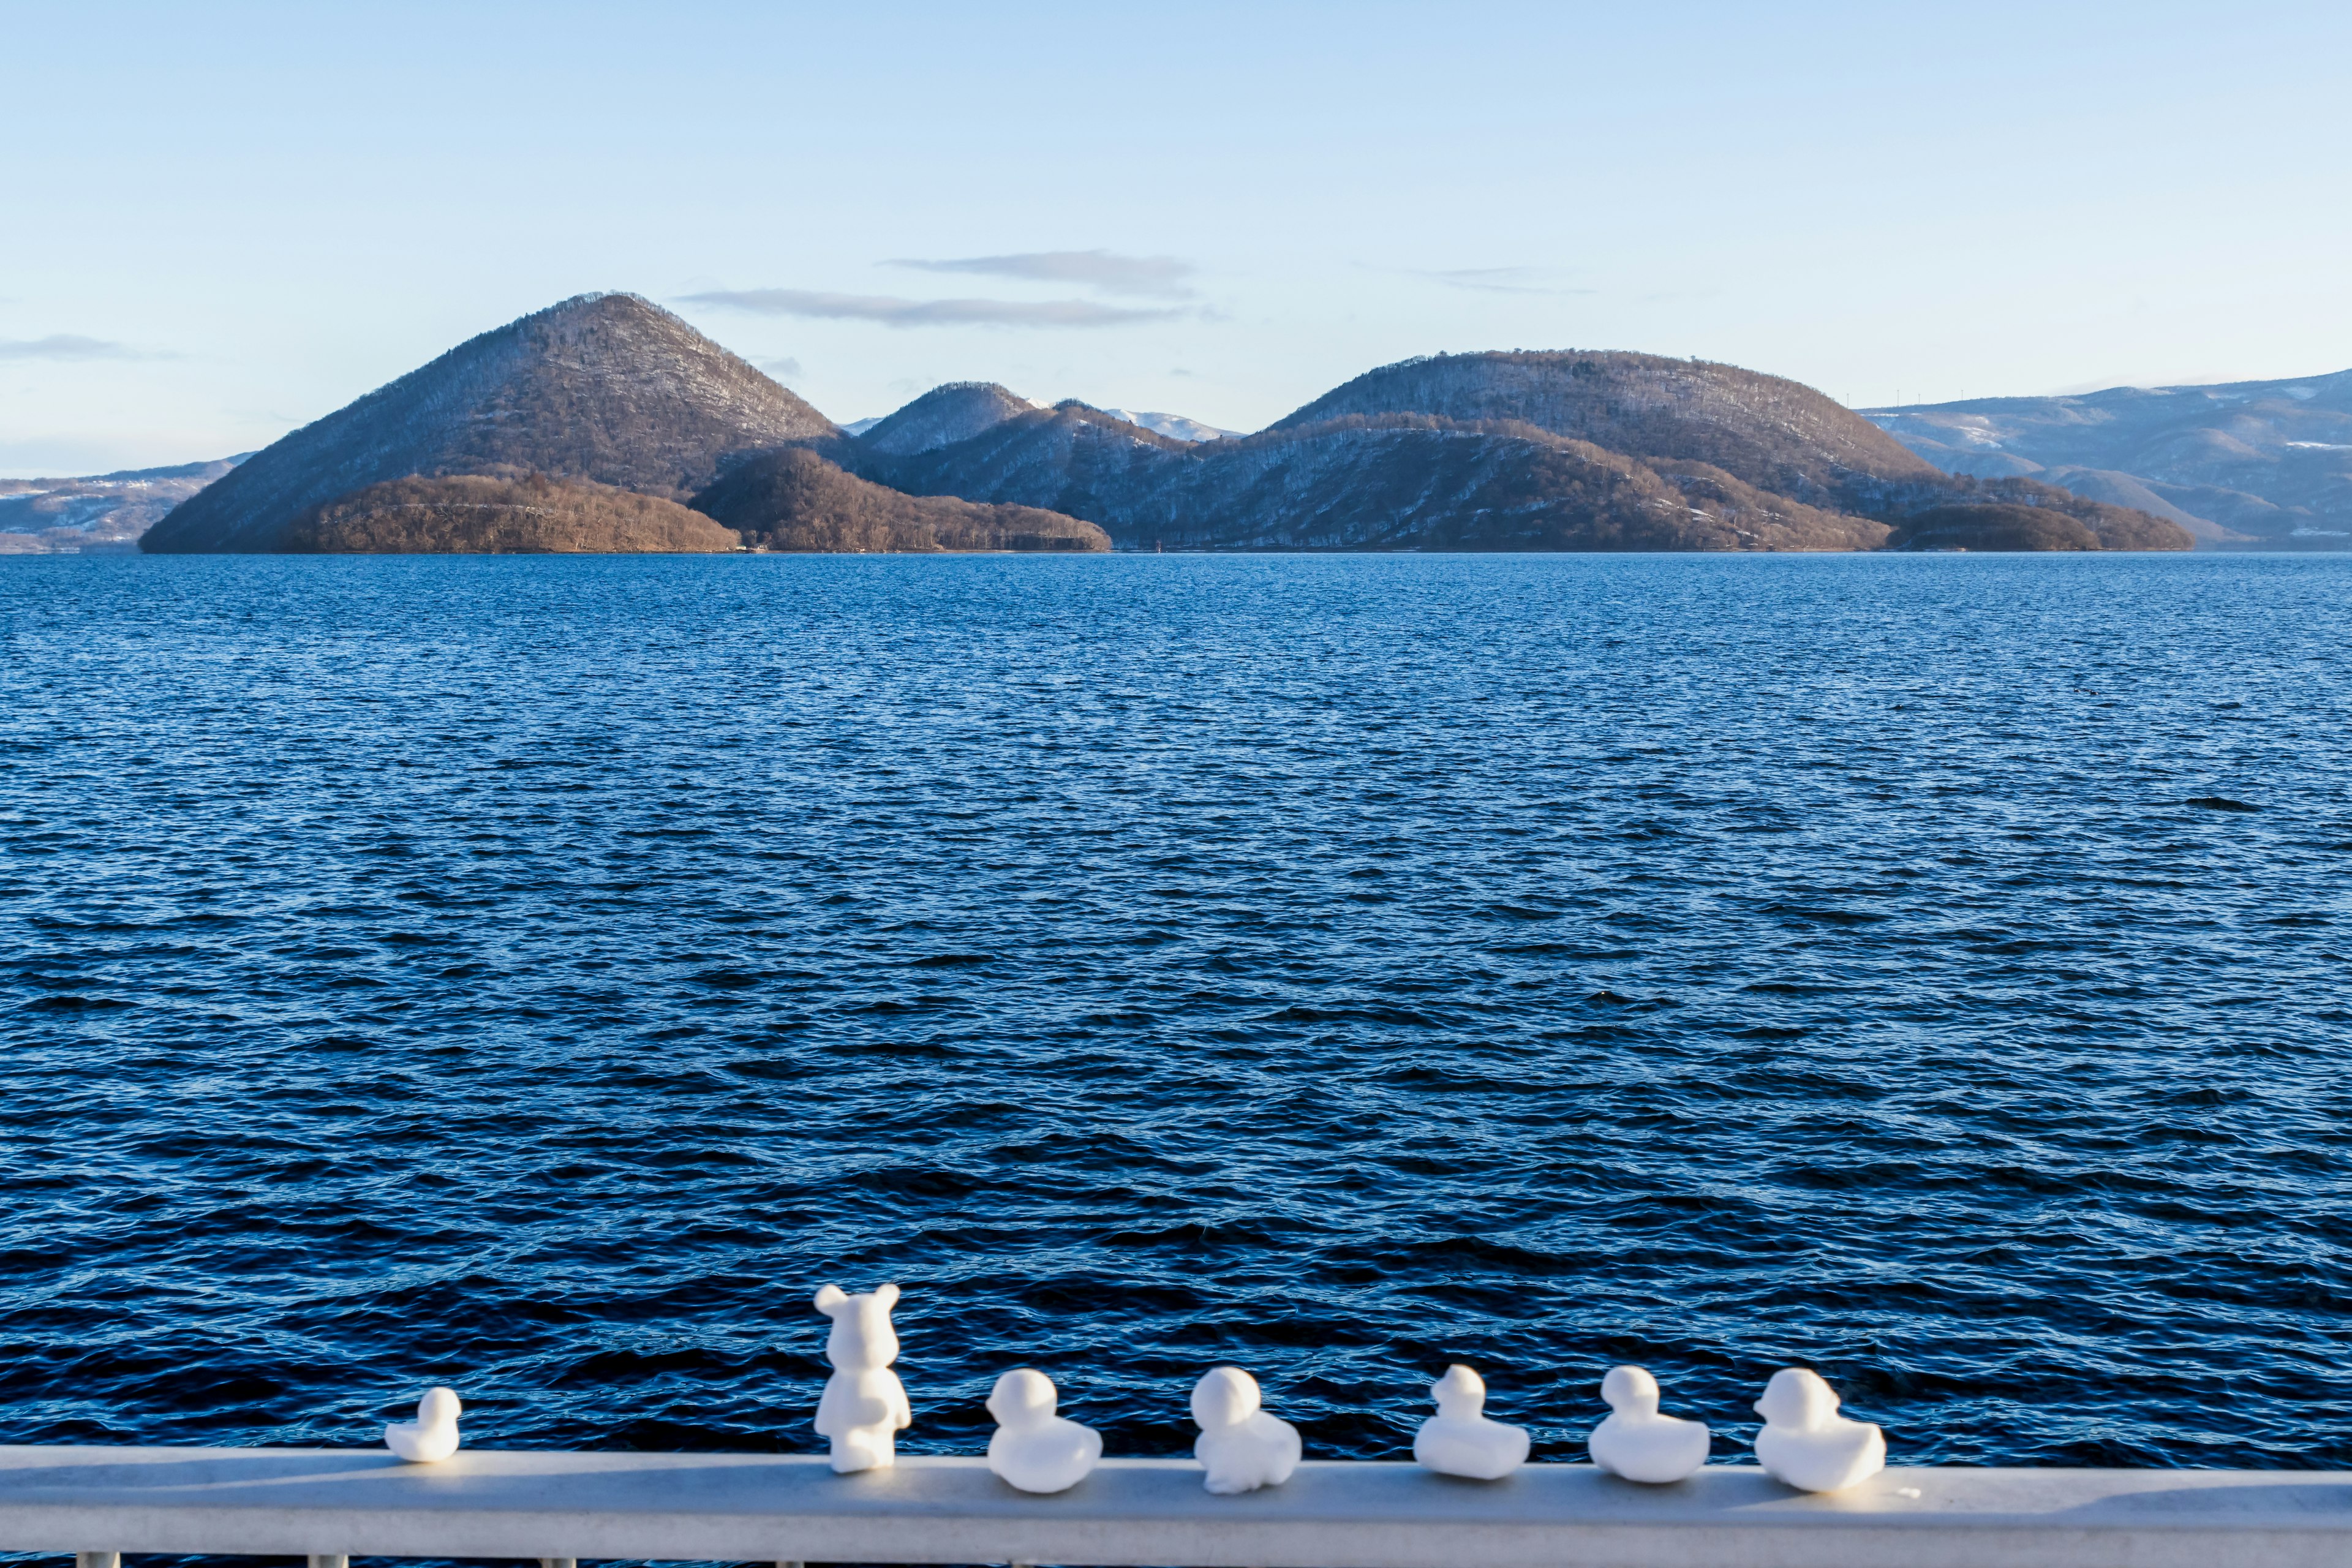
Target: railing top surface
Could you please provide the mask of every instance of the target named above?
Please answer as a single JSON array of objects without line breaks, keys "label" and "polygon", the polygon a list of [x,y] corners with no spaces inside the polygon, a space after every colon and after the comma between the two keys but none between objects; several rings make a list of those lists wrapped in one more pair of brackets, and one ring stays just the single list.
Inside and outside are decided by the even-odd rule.
[{"label": "railing top surface", "polygon": [[1411,1463],[1307,1460],[1289,1483],[1236,1498],[1208,1495],[1191,1459],[1109,1459],[1072,1491],[1044,1498],[1018,1492],[995,1479],[978,1458],[902,1457],[894,1468],[839,1477],[818,1457],[714,1453],[554,1452],[468,1449],[438,1465],[405,1465],[381,1449],[60,1447],[0,1447],[0,1508],[63,1504],[173,1509],[509,1510],[769,1515],[978,1512],[1049,1517],[1253,1517],[1509,1521],[1717,1521],[1730,1514],[1759,1524],[1875,1517],[1999,1520],[2185,1519],[2246,1515],[2352,1525],[2352,1471],[1893,1468],[1847,1492],[1796,1493],[1749,1465],[1709,1465],[1689,1481],[1658,1488],[1618,1481],[1587,1465],[1532,1464],[1499,1483],[1442,1478]]},{"label": "railing top surface", "polygon": [[836,1477],[822,1458],[739,1454],[562,1453],[467,1449],[440,1465],[406,1466],[378,1449],[0,1447],[0,1549],[345,1552],[372,1554],[1133,1563],[1380,1565],[1718,1562],[1735,1540],[1740,1562],[1829,1567],[1895,1550],[1911,1568],[1944,1563],[2173,1563],[2214,1568],[2213,1542],[2260,1543],[2263,1563],[2352,1561],[2352,1471],[2276,1471],[1892,1468],[1844,1493],[1794,1493],[1748,1465],[1712,1465],[1687,1481],[1660,1488],[1622,1482],[1582,1465],[1531,1465],[1499,1483],[1461,1482],[1400,1463],[1307,1462],[1286,1484],[1235,1498],[1209,1495],[1191,1460],[1109,1460],[1070,1492],[1038,1498],[1005,1487],[976,1458],[903,1458],[895,1468]]}]

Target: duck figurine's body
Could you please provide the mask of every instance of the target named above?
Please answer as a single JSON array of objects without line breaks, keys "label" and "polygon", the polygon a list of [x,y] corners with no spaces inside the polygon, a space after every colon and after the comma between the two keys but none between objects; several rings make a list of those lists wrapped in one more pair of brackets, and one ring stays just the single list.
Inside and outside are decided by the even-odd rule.
[{"label": "duck figurine's body", "polygon": [[1664,1415],[1658,1411],[1660,1390],[1653,1375],[1638,1366],[1619,1366],[1605,1375],[1601,1393],[1612,1412],[1592,1433],[1589,1440],[1590,1454],[1597,1468],[1628,1480],[1664,1485],[1684,1479],[1704,1465],[1710,1447],[1710,1429],[1703,1423]]},{"label": "duck figurine's body", "polygon": [[415,1421],[392,1424],[383,1430],[385,1446],[402,1460],[413,1463],[436,1463],[450,1458],[460,1446],[458,1420],[463,1409],[457,1395],[448,1387],[437,1386],[427,1391],[418,1401]]},{"label": "duck figurine's body", "polygon": [[1766,1421],[1754,1444],[1759,1462],[1768,1473],[1792,1488],[1811,1492],[1834,1491],[1855,1484],[1885,1468],[1885,1443],[1880,1427],[1838,1415],[1839,1397],[1819,1375],[1806,1369],[1790,1368],[1775,1373],[1754,1408]]},{"label": "duck figurine's body", "polygon": [[1526,1429],[1490,1420],[1482,1414],[1487,1389],[1477,1372],[1455,1363],[1430,1389],[1439,1414],[1424,1420],[1418,1430],[1413,1447],[1414,1459],[1424,1468],[1441,1474],[1484,1480],[1499,1479],[1520,1467],[1528,1458],[1531,1440]]},{"label": "duck figurine's body", "polygon": [[1033,1369],[1018,1369],[1000,1376],[986,1406],[1000,1425],[988,1446],[987,1461],[992,1471],[1013,1487],[1030,1493],[1048,1494],[1065,1491],[1083,1479],[1100,1460],[1103,1444],[1098,1432],[1056,1415],[1057,1394],[1051,1380]]},{"label": "duck figurine's body", "polygon": [[1195,1445],[1195,1457],[1206,1470],[1205,1489],[1215,1494],[1231,1496],[1287,1480],[1300,1460],[1303,1446],[1295,1426],[1263,1412],[1260,1389],[1250,1374],[1233,1367],[1219,1367],[1202,1377],[1192,1393],[1190,1406],[1202,1434]]},{"label": "duck figurine's body", "polygon": [[895,1465],[895,1432],[911,1425],[911,1411],[903,1385],[890,1366],[900,1348],[888,1314],[900,1294],[896,1284],[885,1284],[867,1295],[848,1295],[828,1283],[816,1292],[813,1305],[834,1321],[825,1351],[834,1371],[824,1390],[814,1423],[816,1433],[830,1439],[831,1466],[836,1473],[849,1473]]}]

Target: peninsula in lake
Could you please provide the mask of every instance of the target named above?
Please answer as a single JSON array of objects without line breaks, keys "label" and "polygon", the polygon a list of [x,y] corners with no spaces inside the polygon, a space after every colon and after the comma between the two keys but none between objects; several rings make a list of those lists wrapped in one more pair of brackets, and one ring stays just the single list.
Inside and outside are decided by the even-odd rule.
[{"label": "peninsula in lake", "polygon": [[677,317],[636,295],[583,295],[482,335],[235,465],[178,504],[139,541],[147,552],[1104,551],[1108,550],[1857,551],[1894,547],[2181,551],[2195,542],[2176,521],[2025,473],[1951,473],[1866,417],[1798,383],[1731,366],[1625,353],[1479,353],[1417,359],[1368,372],[1254,435],[1234,437],[1173,416],[1127,416],[1073,401],[1039,407],[991,383],[943,385],[854,434]]}]

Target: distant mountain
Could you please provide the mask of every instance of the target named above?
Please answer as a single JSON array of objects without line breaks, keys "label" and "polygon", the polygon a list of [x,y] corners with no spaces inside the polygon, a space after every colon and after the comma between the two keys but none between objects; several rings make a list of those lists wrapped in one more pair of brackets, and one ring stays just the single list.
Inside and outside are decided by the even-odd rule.
[{"label": "distant mountain", "polygon": [[[949,383],[926,393],[885,418],[860,421],[843,429],[859,439],[862,450],[893,456],[906,456],[953,444],[1038,406],[995,383]],[[1230,437],[1240,434],[1178,415],[1112,408],[1099,411],[1114,419],[1187,444]]]},{"label": "distant mountain", "polygon": [[1575,550],[1846,550],[1879,548],[1906,515],[1945,505],[2029,507],[2067,515],[2105,549],[2188,549],[2191,539],[2168,521],[2023,479],[1979,479],[1943,474],[1873,425],[1809,387],[1730,367],[1631,353],[1465,354],[1404,362],[1359,377],[1255,436],[1201,443],[1180,441],[1075,401],[1027,413],[992,407],[979,434],[896,454],[876,451],[872,433],[856,444],[860,472],[907,490],[1050,508],[1100,523],[1122,545],[1240,548]]},{"label": "distant mountain", "polygon": [[247,453],[223,459],[76,478],[0,479],[0,552],[17,553],[119,552],[132,550],[139,537],[179,503],[223,476],[253,454]]},{"label": "distant mountain", "polygon": [[883,416],[869,416],[842,424],[841,428],[845,434],[853,437],[862,436],[873,427],[880,423]]},{"label": "distant mountain", "polygon": [[1111,407],[1103,411],[1116,418],[1179,440],[1197,442],[1236,437],[1243,433],[1212,426],[1187,416],[1161,412],[1145,411],[1138,412]]},{"label": "distant mountain", "polygon": [[2025,475],[2094,498],[2166,515],[2210,545],[2352,548],[2352,371],[2301,379],[2159,388],[2117,388],[2079,395],[1990,399],[1862,411],[1911,450],[1947,471],[1984,476]]},{"label": "distant mountain", "polygon": [[161,552],[265,551],[282,548],[289,527],[314,507],[370,485],[415,476],[539,474],[578,479],[679,501],[709,483],[728,458],[796,443],[841,440],[837,428],[809,405],[675,317],[633,294],[582,295],[482,335],[262,450],[219,481],[181,503],[141,541],[142,550]]},{"label": "distant mountain", "polygon": [[1035,405],[993,383],[965,382],[945,384],[925,394],[887,416],[875,422],[856,436],[860,451],[888,456],[906,456],[964,440],[1010,418],[1033,410]]},{"label": "distant mountain", "polygon": [[695,506],[761,550],[821,552],[1103,552],[1111,542],[1100,527],[1055,511],[1021,505],[975,503],[955,498],[911,495],[853,476],[811,450],[790,449],[757,456],[732,467],[695,500]]}]

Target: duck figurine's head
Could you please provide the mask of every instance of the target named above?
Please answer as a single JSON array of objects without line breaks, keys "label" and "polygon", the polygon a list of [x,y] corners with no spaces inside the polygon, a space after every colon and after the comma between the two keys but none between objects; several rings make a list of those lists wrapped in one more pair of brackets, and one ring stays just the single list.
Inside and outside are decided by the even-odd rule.
[{"label": "duck figurine's head", "polygon": [[1483,1408],[1487,1391],[1482,1377],[1474,1369],[1454,1363],[1431,1386],[1431,1395],[1442,1418],[1474,1423],[1483,1417]]},{"label": "duck figurine's head", "polygon": [[418,1401],[416,1425],[422,1430],[436,1431],[457,1426],[462,1413],[461,1402],[454,1391],[446,1386],[436,1386],[428,1390]]},{"label": "duck figurine's head", "polygon": [[1001,1426],[1019,1430],[1042,1426],[1055,1417],[1058,1394],[1050,1379],[1034,1369],[1022,1368],[1003,1374],[996,1383],[985,1406]]},{"label": "duck figurine's head", "polygon": [[434,1463],[451,1458],[462,1443],[457,1421],[463,1410],[457,1394],[444,1385],[430,1388],[417,1402],[415,1421],[392,1424],[384,1428],[384,1444],[403,1461],[414,1463]]},{"label": "duck figurine's head", "polygon": [[1752,1407],[1769,1426],[1795,1430],[1820,1430],[1837,1418],[1841,1401],[1828,1384],[1814,1372],[1801,1368],[1786,1368],[1773,1373],[1764,1393]]},{"label": "duck figurine's head", "polygon": [[1601,1390],[1603,1400],[1616,1415],[1635,1418],[1652,1416],[1657,1414],[1661,1397],[1659,1386],[1653,1375],[1640,1366],[1623,1365],[1613,1369],[1605,1375]]},{"label": "duck figurine's head", "polygon": [[1237,1427],[1259,1413],[1262,1407],[1262,1394],[1254,1377],[1238,1368],[1225,1366],[1213,1369],[1200,1379],[1191,1395],[1191,1409],[1196,1423],[1204,1433]]}]

